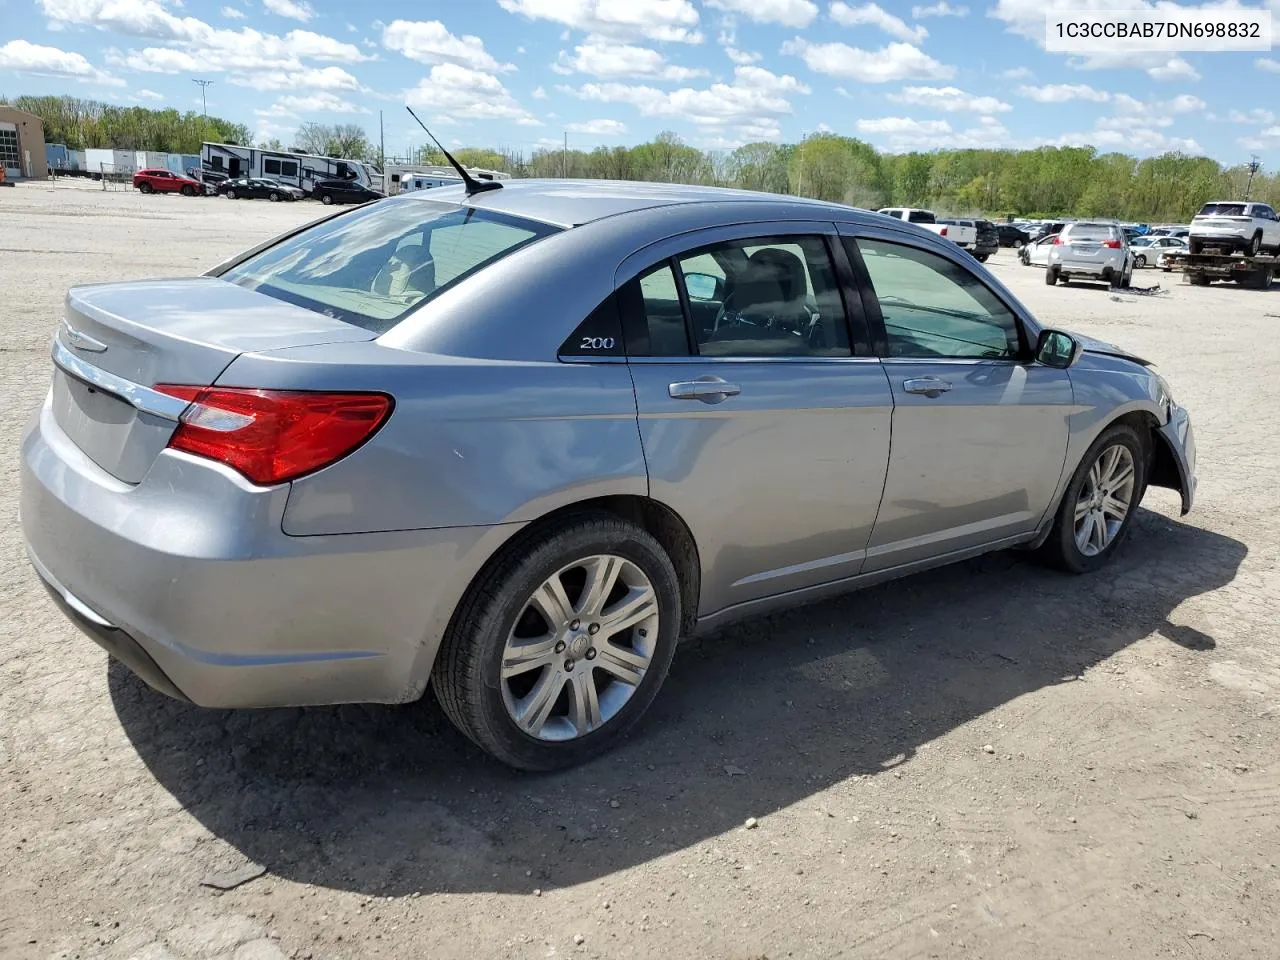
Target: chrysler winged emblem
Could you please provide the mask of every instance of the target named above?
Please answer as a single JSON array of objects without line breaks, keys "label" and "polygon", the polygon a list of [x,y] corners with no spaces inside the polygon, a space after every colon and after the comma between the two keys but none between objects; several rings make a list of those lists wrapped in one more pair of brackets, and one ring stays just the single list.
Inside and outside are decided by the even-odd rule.
[{"label": "chrysler winged emblem", "polygon": [[75,329],[64,321],[63,326],[66,340],[71,347],[81,351],[99,353],[104,352],[108,349],[107,345]]}]

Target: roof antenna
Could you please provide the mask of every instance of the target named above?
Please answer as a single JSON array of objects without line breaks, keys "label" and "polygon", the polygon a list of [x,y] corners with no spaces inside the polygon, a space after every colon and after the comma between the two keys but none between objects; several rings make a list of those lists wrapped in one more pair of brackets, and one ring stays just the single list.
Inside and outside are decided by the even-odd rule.
[{"label": "roof antenna", "polygon": [[465,195],[469,197],[477,193],[502,188],[502,182],[495,180],[482,181],[475,178],[449,153],[408,105],[405,106],[408,112],[423,129],[440,150],[448,162],[460,175],[465,185]]}]

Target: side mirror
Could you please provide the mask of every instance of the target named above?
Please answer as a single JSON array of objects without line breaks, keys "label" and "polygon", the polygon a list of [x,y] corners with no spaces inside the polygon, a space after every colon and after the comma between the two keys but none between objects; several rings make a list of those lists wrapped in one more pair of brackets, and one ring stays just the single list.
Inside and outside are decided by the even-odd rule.
[{"label": "side mirror", "polygon": [[697,273],[686,273],[684,276],[686,291],[690,299],[705,301],[720,300],[723,283],[721,279],[712,275]]},{"label": "side mirror", "polygon": [[1047,366],[1060,369],[1066,369],[1075,365],[1083,352],[1083,345],[1069,334],[1051,329],[1040,331],[1035,353],[1036,361]]}]

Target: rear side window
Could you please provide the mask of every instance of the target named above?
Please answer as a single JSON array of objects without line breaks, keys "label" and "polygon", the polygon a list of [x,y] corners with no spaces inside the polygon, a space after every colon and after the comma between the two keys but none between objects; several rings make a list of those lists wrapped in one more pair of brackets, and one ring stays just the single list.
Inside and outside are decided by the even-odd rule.
[{"label": "rear side window", "polygon": [[462,279],[559,230],[545,224],[453,204],[406,199],[364,208],[321,222],[248,259],[222,274],[222,279],[290,303],[334,317],[378,333],[387,331],[409,312]]},{"label": "rear side window", "polygon": [[586,318],[563,344],[558,352],[558,356],[593,358],[625,356],[625,348],[616,295],[611,295]]},{"label": "rear side window", "polygon": [[933,224],[937,222],[934,214],[928,211],[914,210],[909,213],[909,222],[921,224]]}]

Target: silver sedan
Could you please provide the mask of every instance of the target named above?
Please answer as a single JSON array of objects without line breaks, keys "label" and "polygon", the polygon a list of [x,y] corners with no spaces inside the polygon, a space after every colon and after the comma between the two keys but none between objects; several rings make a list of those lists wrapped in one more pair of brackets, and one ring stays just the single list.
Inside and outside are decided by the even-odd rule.
[{"label": "silver sedan", "polygon": [[200,277],[73,287],[52,346],[53,387],[22,442],[21,521],[33,565],[68,618],[156,689],[209,708],[416,700],[430,684],[458,729],[507,764],[539,770],[579,762],[615,741],[653,702],[683,635],[1002,548],[1026,548],[1068,572],[1092,572],[1115,554],[1149,484],[1179,489],[1184,513],[1193,506],[1195,449],[1188,416],[1150,365],[1118,348],[1041,326],[1007,289],[962,250],[913,225],[841,206],[752,193],[649,184],[509,181],[474,192],[452,187],[388,199],[337,214],[260,246]]}]

